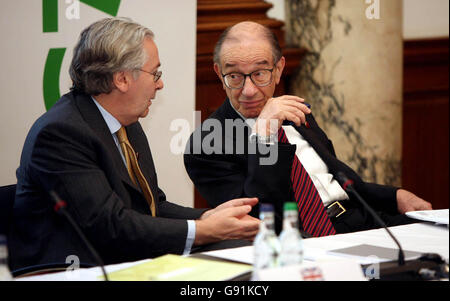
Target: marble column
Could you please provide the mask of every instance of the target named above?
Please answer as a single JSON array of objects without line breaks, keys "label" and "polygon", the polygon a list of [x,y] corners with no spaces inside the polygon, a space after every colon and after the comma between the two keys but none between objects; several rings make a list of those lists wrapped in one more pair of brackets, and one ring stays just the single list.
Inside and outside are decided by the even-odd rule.
[{"label": "marble column", "polygon": [[365,180],[382,184],[401,185],[402,81],[402,53],[403,49],[402,26],[402,0],[286,0],[286,41],[289,45],[306,48],[308,51],[291,83],[291,93],[305,98],[311,105],[315,117],[334,144],[337,156],[357,171]]}]

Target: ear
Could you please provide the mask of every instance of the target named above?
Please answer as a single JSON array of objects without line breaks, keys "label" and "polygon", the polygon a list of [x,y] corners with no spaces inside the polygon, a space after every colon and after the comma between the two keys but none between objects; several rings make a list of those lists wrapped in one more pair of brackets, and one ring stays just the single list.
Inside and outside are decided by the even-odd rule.
[{"label": "ear", "polygon": [[285,66],[285,59],[283,55],[277,63],[275,69],[276,67],[275,80],[276,84],[279,84],[281,76]]},{"label": "ear", "polygon": [[221,81],[223,86],[223,89],[226,90],[226,87],[224,83],[220,68],[217,63],[214,63],[214,70],[217,75]]},{"label": "ear", "polygon": [[113,83],[116,88],[121,92],[123,92],[123,93],[128,91],[131,80],[131,74],[129,74],[129,72],[124,71],[120,71],[113,74]]}]

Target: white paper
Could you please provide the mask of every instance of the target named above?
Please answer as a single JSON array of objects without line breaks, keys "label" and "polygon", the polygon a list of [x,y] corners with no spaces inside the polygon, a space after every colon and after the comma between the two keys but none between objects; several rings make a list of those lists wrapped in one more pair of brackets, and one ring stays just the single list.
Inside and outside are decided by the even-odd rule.
[{"label": "white paper", "polygon": [[441,209],[437,210],[432,210],[412,211],[404,213],[409,217],[419,220],[420,220],[432,222],[449,225],[449,209]]},{"label": "white paper", "polygon": [[313,262],[304,262],[303,264],[267,269],[262,270],[258,272],[258,280],[263,281],[366,281],[367,279],[364,275],[360,264],[352,260],[337,259],[333,260]]},{"label": "white paper", "polygon": [[212,251],[201,253],[203,254],[228,260],[240,262],[248,264],[253,264],[253,246],[247,246],[245,247],[233,248],[221,250]]}]

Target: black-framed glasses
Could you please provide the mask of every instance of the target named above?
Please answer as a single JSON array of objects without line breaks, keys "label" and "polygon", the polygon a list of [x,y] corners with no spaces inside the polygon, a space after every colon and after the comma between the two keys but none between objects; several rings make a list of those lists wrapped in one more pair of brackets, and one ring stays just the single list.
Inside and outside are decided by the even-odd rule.
[{"label": "black-framed glasses", "polygon": [[263,87],[269,85],[272,81],[273,78],[272,73],[275,67],[268,69],[264,69],[256,70],[250,73],[246,74],[239,72],[231,72],[226,74],[222,74],[223,79],[226,86],[231,89],[239,89],[243,87],[245,83],[247,77],[249,77],[254,84],[259,87]]},{"label": "black-framed glasses", "polygon": [[156,82],[160,79],[162,75],[162,71],[159,71],[157,70],[153,72],[146,71],[141,69],[138,70],[144,72],[145,72],[150,74],[154,76],[154,82]]}]

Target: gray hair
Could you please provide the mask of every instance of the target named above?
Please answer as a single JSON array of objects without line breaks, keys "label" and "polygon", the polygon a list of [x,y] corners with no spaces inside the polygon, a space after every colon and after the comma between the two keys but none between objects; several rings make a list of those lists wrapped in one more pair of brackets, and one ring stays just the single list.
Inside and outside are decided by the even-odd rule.
[{"label": "gray hair", "polygon": [[[282,55],[282,51],[278,40],[276,36],[271,29],[264,25],[260,24],[260,26],[262,37],[268,41],[272,49],[272,54],[274,63],[276,63],[281,59]],[[221,50],[224,43],[228,40],[235,39],[234,37],[230,37],[230,32],[234,25],[225,29],[220,36],[215,46],[213,57],[213,61],[220,66],[220,60]]]},{"label": "gray hair", "polygon": [[135,71],[132,76],[137,77],[137,70],[143,66],[148,58],[143,46],[143,42],[145,38],[153,38],[154,34],[151,30],[127,18],[115,17],[117,18],[106,18],[98,21],[85,28],[81,34],[78,42],[74,49],[73,56],[69,72],[73,85],[71,89],[91,95],[97,95],[101,93],[110,93],[113,88],[113,74],[119,71]]}]

